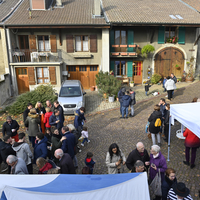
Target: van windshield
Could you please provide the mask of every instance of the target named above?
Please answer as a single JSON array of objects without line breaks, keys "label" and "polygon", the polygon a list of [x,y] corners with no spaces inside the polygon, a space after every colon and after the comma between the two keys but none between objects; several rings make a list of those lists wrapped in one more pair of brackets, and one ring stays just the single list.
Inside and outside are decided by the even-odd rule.
[{"label": "van windshield", "polygon": [[81,92],[80,87],[72,86],[74,87],[69,87],[65,86],[67,87],[61,87],[61,90],[59,96],[62,97],[76,97],[81,96]]}]

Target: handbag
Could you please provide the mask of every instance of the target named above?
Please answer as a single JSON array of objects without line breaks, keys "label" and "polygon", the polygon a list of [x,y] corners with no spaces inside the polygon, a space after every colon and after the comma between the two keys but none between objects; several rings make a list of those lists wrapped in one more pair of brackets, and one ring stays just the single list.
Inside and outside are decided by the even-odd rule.
[{"label": "handbag", "polygon": [[151,188],[153,193],[154,193],[154,195],[158,196],[162,196],[161,181],[161,177],[160,170],[159,168],[158,172],[153,180],[150,185]]}]

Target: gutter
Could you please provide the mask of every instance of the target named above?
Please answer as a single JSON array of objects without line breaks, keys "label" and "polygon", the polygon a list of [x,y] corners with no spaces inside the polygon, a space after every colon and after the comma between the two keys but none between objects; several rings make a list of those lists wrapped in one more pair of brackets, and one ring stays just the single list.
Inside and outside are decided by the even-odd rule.
[{"label": "gutter", "polygon": [[2,22],[8,18],[16,9],[21,3],[23,0],[20,0],[8,14],[0,20],[0,22]]}]

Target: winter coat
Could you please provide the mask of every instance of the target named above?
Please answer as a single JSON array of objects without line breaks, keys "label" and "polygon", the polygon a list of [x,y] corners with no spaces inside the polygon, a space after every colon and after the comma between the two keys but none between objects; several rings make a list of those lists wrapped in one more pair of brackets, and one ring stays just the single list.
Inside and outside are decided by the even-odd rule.
[{"label": "winter coat", "polygon": [[170,79],[174,80],[175,83],[177,83],[177,79],[174,75],[174,77]]},{"label": "winter coat", "polygon": [[11,144],[3,142],[1,142],[0,151],[0,155],[1,153],[2,162],[3,160],[7,165],[6,160],[9,155],[16,155],[16,153],[13,149]]},{"label": "winter coat", "polygon": [[28,135],[30,136],[34,136],[34,138],[39,131],[39,127],[38,126],[40,123],[40,118],[38,114],[33,114],[29,113],[27,118],[25,122],[25,126],[28,127]]},{"label": "winter coat", "polygon": [[47,139],[45,136],[38,144],[38,141],[35,145],[34,150],[34,163],[36,163],[37,158],[42,157],[45,159],[46,159],[48,153],[47,148]]},{"label": "winter coat", "polygon": [[59,163],[60,170],[61,174],[76,174],[75,169],[72,158],[71,157],[68,153],[64,153],[64,154],[61,159]]},{"label": "winter coat", "polygon": [[88,131],[82,131],[81,134],[83,138],[88,138]]},{"label": "winter coat", "polygon": [[162,200],[167,200],[168,191],[171,189],[173,184],[177,184],[177,179],[176,178],[172,181],[165,175],[164,179],[161,186],[162,190]]},{"label": "winter coat", "polygon": [[[11,125],[8,124],[8,122],[6,122],[3,124],[2,131],[4,137],[6,135],[4,134],[11,136],[12,137],[16,135],[17,135],[17,131],[19,130],[19,125],[16,120],[12,120]],[[16,129],[15,132],[12,132],[12,129]]]},{"label": "winter coat", "polygon": [[4,142],[0,139],[0,164],[1,164],[3,160],[2,161],[1,151],[1,147],[2,147]]},{"label": "winter coat", "polygon": [[122,107],[129,107],[131,101],[131,97],[128,95],[124,95],[122,98]]},{"label": "winter coat", "polygon": [[56,150],[58,150],[56,149],[61,148],[62,144],[62,142],[60,140],[62,136],[60,135],[53,134],[51,140],[52,143],[52,147],[51,151],[53,158],[54,156],[55,149]]},{"label": "winter coat", "polygon": [[60,114],[59,115],[60,122],[62,122],[61,126],[63,127],[64,119],[64,113],[63,109],[61,105],[58,105],[57,109],[56,107],[53,107],[54,112],[55,110],[59,110]]},{"label": "winter coat", "polygon": [[39,170],[38,174],[47,174],[48,170],[52,169],[54,167],[48,162]]},{"label": "winter coat", "polygon": [[135,105],[136,103],[135,94],[134,90],[133,92],[130,92],[130,94],[131,100],[130,105]]},{"label": "winter coat", "polygon": [[165,89],[165,84],[167,80],[168,79],[164,79],[163,82],[163,86]]},{"label": "winter coat", "polygon": [[190,148],[195,147],[200,147],[200,139],[191,131],[187,128],[183,134],[184,137],[186,137],[185,140],[185,146],[188,147],[192,147]]},{"label": "winter coat", "polygon": [[146,149],[145,148],[144,153],[142,156],[137,149],[137,148],[133,150],[129,155],[126,161],[126,165],[129,170],[131,170],[134,166],[134,165],[137,160],[141,160],[144,164],[147,169],[149,166],[147,166],[146,167],[145,162],[148,162],[150,159],[149,155]]},{"label": "winter coat", "polygon": [[15,142],[12,147],[15,152],[16,152],[16,156],[23,159],[25,161],[26,165],[28,165],[32,163],[33,155],[28,144],[23,142],[20,143],[16,142]]},{"label": "winter coat", "polygon": [[165,84],[165,87],[167,91],[170,90],[175,90],[176,88],[176,87],[175,83],[173,79],[168,79]]},{"label": "winter coat", "polygon": [[166,104],[163,105],[162,103],[160,106],[160,110],[162,114],[162,117],[165,117],[166,109]]},{"label": "winter coat", "polygon": [[148,92],[149,90],[150,85],[149,84],[145,84],[145,91]]},{"label": "winter coat", "polygon": [[23,159],[19,158],[18,159],[17,163],[14,167],[14,168],[11,169],[11,173],[14,174],[29,174],[27,168],[26,164]]},{"label": "winter coat", "polygon": [[166,110],[164,122],[164,124],[167,124],[168,126],[169,122],[170,112],[169,110]]},{"label": "winter coat", "polygon": [[54,113],[52,112],[49,112],[45,113],[43,122],[45,125],[45,127],[50,128],[51,127],[49,123],[49,120],[50,116]]},{"label": "winter coat", "polygon": [[85,161],[86,166],[90,168],[90,169],[94,168],[95,160],[94,162],[92,158],[87,158],[86,156]]},{"label": "winter coat", "polygon": [[149,172],[150,176],[150,180],[153,180],[156,175],[157,174],[159,169],[160,169],[161,179],[161,183],[164,179],[164,174],[167,168],[167,165],[165,157],[161,154],[161,153],[160,151],[158,157],[154,158],[152,153],[150,156],[150,167],[152,163],[156,165],[157,169],[158,170],[154,170],[151,166]]},{"label": "winter coat", "polygon": [[44,115],[46,112],[45,108],[43,107],[39,108],[36,108],[36,111],[39,115],[41,112],[42,111]]},{"label": "winter coat", "polygon": [[[55,126],[58,130],[62,130],[61,129],[63,126],[63,121],[61,121],[59,116],[54,116],[56,115],[52,114],[49,119],[49,125],[51,126]],[[60,120],[57,124],[56,121],[58,120]]]},{"label": "winter coat", "polygon": [[75,150],[76,140],[75,136],[70,132],[67,132],[63,135],[66,136],[67,139],[62,142],[62,146],[61,149],[62,149],[64,153],[68,153],[71,157],[73,159],[75,154]]},{"label": "winter coat", "polygon": [[155,127],[155,122],[157,118],[160,118],[161,121],[162,115],[161,111],[154,111],[150,116],[148,119],[148,120],[150,123],[149,128],[149,132],[155,134],[159,133],[160,129],[160,125],[159,127]]},{"label": "winter coat", "polygon": [[[120,151],[120,155],[119,156],[115,154],[113,154],[112,159],[111,161],[110,153],[108,152],[107,151],[106,160],[106,165],[108,168],[108,174],[117,174],[118,172],[118,171],[117,167],[115,163],[119,161],[121,158],[123,163],[123,161],[126,162],[126,159],[123,153]],[[121,174],[123,171],[123,166],[121,162],[121,167],[119,171],[120,171]]]},{"label": "winter coat", "polygon": [[86,120],[84,116],[84,112],[83,115],[81,112],[80,114],[80,109],[78,110],[76,110],[75,114],[74,125],[76,129],[80,126],[81,128],[82,126],[82,121],[85,120]]},{"label": "winter coat", "polygon": [[118,93],[118,98],[120,103],[121,102],[122,104],[122,98],[125,94],[126,89],[125,88],[121,88]]},{"label": "winter coat", "polygon": [[47,146],[51,146],[51,142],[52,134],[51,133],[49,134],[45,133],[45,137],[47,138]]},{"label": "winter coat", "polygon": [[23,118],[25,124],[26,118],[27,118],[30,111],[27,107],[23,113]]}]

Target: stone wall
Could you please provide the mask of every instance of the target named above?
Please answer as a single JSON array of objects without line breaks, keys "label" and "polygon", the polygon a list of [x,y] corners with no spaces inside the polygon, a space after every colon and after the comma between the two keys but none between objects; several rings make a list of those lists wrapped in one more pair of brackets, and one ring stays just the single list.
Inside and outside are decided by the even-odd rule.
[{"label": "stone wall", "polygon": [[1,75],[0,86],[0,105],[2,105],[11,95],[10,79],[10,75],[8,74],[3,74],[5,75]]}]

